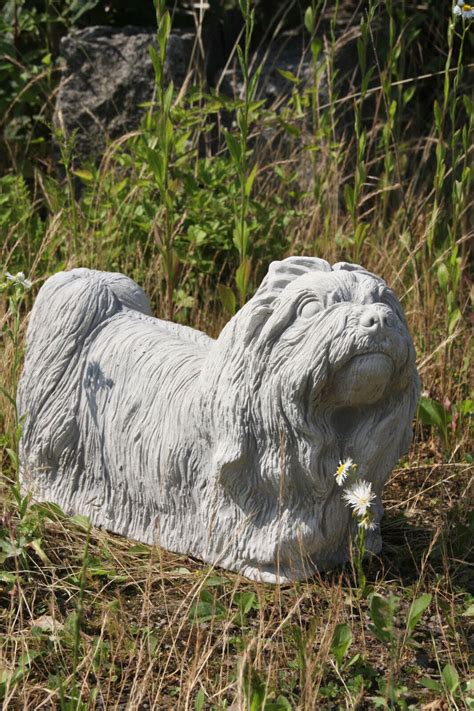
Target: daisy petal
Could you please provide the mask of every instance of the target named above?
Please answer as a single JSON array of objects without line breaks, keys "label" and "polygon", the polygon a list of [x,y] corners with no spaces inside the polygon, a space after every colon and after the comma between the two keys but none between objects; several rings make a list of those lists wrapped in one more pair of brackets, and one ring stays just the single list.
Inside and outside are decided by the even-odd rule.
[{"label": "daisy petal", "polygon": [[376,494],[372,492],[371,483],[364,480],[359,480],[343,493],[343,497],[345,500],[347,505],[351,507],[356,515],[362,517],[366,516],[368,510],[372,502],[376,498]]},{"label": "daisy petal", "polygon": [[354,463],[352,459],[348,457],[344,462],[340,462],[335,474],[335,478],[338,485],[341,486],[344,482],[349,474],[351,469],[354,467]]}]

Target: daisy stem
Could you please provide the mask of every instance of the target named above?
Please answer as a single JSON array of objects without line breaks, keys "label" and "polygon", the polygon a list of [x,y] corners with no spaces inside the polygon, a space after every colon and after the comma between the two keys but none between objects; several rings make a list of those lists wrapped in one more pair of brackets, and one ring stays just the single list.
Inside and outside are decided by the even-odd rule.
[{"label": "daisy stem", "polygon": [[366,549],[365,545],[366,535],[366,529],[362,526],[358,526],[358,530],[356,538],[356,554],[355,563],[357,575],[357,579],[360,595],[366,598],[367,590],[367,579],[364,571],[363,562]]}]

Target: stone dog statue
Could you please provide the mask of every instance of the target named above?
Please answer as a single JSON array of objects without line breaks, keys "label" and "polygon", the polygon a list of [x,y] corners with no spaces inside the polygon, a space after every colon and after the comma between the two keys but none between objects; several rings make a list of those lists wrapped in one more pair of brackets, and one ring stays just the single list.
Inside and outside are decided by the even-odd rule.
[{"label": "stone dog statue", "polygon": [[[93,522],[119,534],[196,557],[255,579],[274,583],[307,578],[312,572],[341,563],[348,558],[350,536],[358,525],[342,498],[334,477],[339,461],[350,457],[357,463],[359,476],[370,482],[375,493],[374,514],[377,524],[383,512],[380,497],[389,472],[411,443],[411,423],[419,392],[414,349],[399,302],[383,280],[354,264],[330,264],[318,258],[293,257],[274,263],[253,298],[230,320],[216,340],[190,328],[151,317],[147,296],[132,280],[120,274],[78,269],[54,275],[40,290],[29,321],[26,362],[19,389],[18,410],[25,417],[20,453],[23,486],[40,499],[54,501],[67,511],[87,515]],[[367,548],[378,553],[381,543],[378,524],[367,536]]]}]

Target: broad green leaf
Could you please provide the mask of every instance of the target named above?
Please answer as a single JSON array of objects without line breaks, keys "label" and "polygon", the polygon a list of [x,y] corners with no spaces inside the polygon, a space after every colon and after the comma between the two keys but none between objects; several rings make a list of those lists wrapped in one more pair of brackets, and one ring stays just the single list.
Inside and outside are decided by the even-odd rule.
[{"label": "broad green leaf", "polygon": [[349,661],[346,665],[347,668],[352,666],[357,663],[362,659],[362,655],[360,653],[356,653]]},{"label": "broad green leaf", "polygon": [[166,57],[166,46],[170,31],[171,25],[171,20],[170,15],[167,10],[161,17],[158,29],[157,37],[162,61],[163,65]]},{"label": "broad green leaf", "polygon": [[[259,65],[250,80],[249,85],[248,92],[248,96],[252,104],[253,109],[252,114],[254,114],[255,109],[259,107],[265,103],[262,101],[254,102],[255,96],[256,96],[257,88],[261,73],[262,69],[262,65]],[[252,115],[251,120],[256,119],[255,115]]]},{"label": "broad green leaf", "polygon": [[373,624],[370,629],[379,641],[386,643],[392,641],[395,610],[397,609],[399,598],[393,595],[386,599],[379,595],[373,595],[370,606],[370,614]]},{"label": "broad green leaf", "polygon": [[149,53],[152,63],[155,75],[155,79],[157,86],[161,86],[163,74],[163,69],[160,57],[154,46],[150,45],[148,49]]},{"label": "broad green leaf", "polygon": [[424,687],[434,691],[441,692],[442,692],[442,686],[438,681],[431,679],[427,677],[423,677],[419,682]]},{"label": "broad green leaf", "polygon": [[226,142],[228,148],[234,163],[235,164],[240,166],[241,158],[241,147],[240,143],[235,136],[226,130],[224,130],[224,135]]},{"label": "broad green leaf", "polygon": [[453,313],[451,313],[449,318],[448,325],[448,333],[450,336],[454,332],[456,327],[458,323],[461,319],[462,318],[462,314],[460,310],[456,309]]},{"label": "broad green leaf", "polygon": [[361,93],[362,97],[366,94],[371,80],[374,73],[374,67],[370,67],[365,73],[362,79],[361,88]]},{"label": "broad green leaf", "polygon": [[448,664],[442,669],[442,674],[443,680],[447,688],[451,694],[454,694],[459,685],[459,676],[457,671],[453,665]]},{"label": "broad green leaf", "polygon": [[[366,39],[363,35],[357,39],[357,49],[359,65],[363,76],[366,72],[366,66],[367,44]],[[364,32],[365,26],[362,22],[361,27],[362,33]]]},{"label": "broad green leaf", "polygon": [[[301,129],[298,127],[283,120],[283,119],[279,118],[279,122],[282,127],[289,135],[297,137],[301,136]],[[284,179],[286,178],[280,166],[274,166],[274,170],[278,175],[281,170],[280,176]],[[310,150],[310,146],[307,146],[307,149]],[[317,147],[319,150],[319,145]]]},{"label": "broad green leaf", "polygon": [[0,547],[5,553],[4,559],[12,557],[14,558],[19,556],[24,553],[27,542],[26,538],[23,536],[19,536],[18,540],[10,539],[0,539]]},{"label": "broad green leaf", "polygon": [[233,231],[233,240],[236,247],[242,260],[247,261],[245,260],[248,250],[249,238],[250,234],[248,225],[239,221],[236,225]]},{"label": "broad green leaf", "polygon": [[348,211],[352,213],[354,208],[354,191],[352,187],[348,184],[347,183],[344,187],[344,197],[346,205]]},{"label": "broad green leaf", "polygon": [[258,163],[255,163],[252,169],[245,182],[244,192],[247,198],[250,196],[253,184],[258,171]]},{"label": "broad green leaf", "polygon": [[221,620],[225,618],[227,613],[226,609],[212,594],[209,590],[202,589],[200,593],[200,598],[198,602],[192,605],[189,611],[189,620],[194,621],[201,622],[201,623],[213,620]]},{"label": "broad green leaf", "polygon": [[155,7],[158,24],[161,17],[164,13],[166,9],[166,0],[153,0],[154,7]]},{"label": "broad green leaf", "polygon": [[251,667],[249,675],[246,669],[244,688],[247,698],[251,700],[249,706],[250,711],[262,711],[264,708],[265,699],[267,694],[266,687],[264,683],[255,669]]},{"label": "broad green leaf", "polygon": [[359,223],[356,227],[354,235],[354,240],[355,244],[361,247],[366,239],[367,234],[369,230],[369,225],[366,223]]},{"label": "broad green leaf", "polygon": [[204,706],[205,698],[205,694],[203,689],[201,687],[198,692],[196,696],[195,703],[195,711],[202,711],[202,710]]},{"label": "broad green leaf", "polygon": [[311,45],[311,51],[313,56],[313,60],[316,62],[322,49],[322,40],[318,37],[317,37],[312,40]]},{"label": "broad green leaf", "polygon": [[19,462],[17,453],[13,450],[10,448],[6,448],[6,450],[5,450],[9,457],[12,465],[15,470],[17,470],[19,466]]},{"label": "broad green leaf", "polygon": [[14,584],[17,580],[17,578],[16,574],[8,572],[0,571],[0,582],[3,583],[10,585]]},{"label": "broad green leaf", "polygon": [[296,84],[300,83],[300,79],[294,74],[290,71],[282,69],[278,69],[278,71],[281,76],[295,84]]},{"label": "broad green leaf", "polygon": [[52,565],[51,561],[48,557],[44,551],[42,547],[42,543],[41,539],[35,539],[28,544],[31,546],[43,563],[45,565]]},{"label": "broad green leaf", "polygon": [[438,281],[440,285],[443,290],[447,290],[449,283],[449,272],[447,266],[442,262],[438,267],[437,271],[437,275]]},{"label": "broad green leaf", "polygon": [[413,601],[408,614],[407,623],[407,627],[410,632],[413,632],[421,617],[430,604],[432,599],[432,594],[427,593],[420,596],[420,597]]},{"label": "broad green leaf", "polygon": [[222,284],[218,284],[219,297],[226,311],[232,316],[235,314],[237,304],[235,295],[231,288],[227,286]]},{"label": "broad green leaf", "polygon": [[239,609],[240,614],[243,616],[247,615],[250,610],[255,607],[256,599],[256,595],[252,592],[249,591],[241,593],[237,593],[234,598],[234,601],[237,605]]},{"label": "broad green leaf", "polygon": [[340,666],[352,642],[352,632],[349,626],[344,623],[336,625],[331,645],[331,653],[335,659],[338,666]]},{"label": "broad green leaf", "polygon": [[413,85],[403,92],[403,104],[406,106],[411,100],[414,95],[416,88],[417,87]]},{"label": "broad green leaf", "polygon": [[315,22],[314,14],[312,6],[308,6],[305,12],[304,17],[304,23],[307,30],[310,34],[312,34],[314,30]]},{"label": "broad green leaf", "polygon": [[240,132],[240,135],[245,137],[248,133],[248,119],[242,110],[238,110],[236,113],[236,122]]},{"label": "broad green leaf", "polygon": [[164,94],[163,99],[163,110],[166,114],[170,113],[174,86],[171,80]]},{"label": "broad green leaf", "polygon": [[240,293],[241,297],[241,301],[244,301],[247,293],[249,280],[250,280],[251,268],[251,262],[248,258],[243,261],[239,267],[236,272],[236,283]]},{"label": "broad green leaf", "polygon": [[146,145],[146,153],[148,162],[158,184],[158,186],[161,192],[164,192],[164,183],[165,167],[164,157],[162,153],[153,149]]},{"label": "broad green leaf", "polygon": [[248,80],[248,66],[246,65],[245,58],[244,54],[240,45],[237,44],[236,51],[238,58],[240,68],[243,76],[244,84],[247,84]]},{"label": "broad green leaf", "polygon": [[45,518],[53,521],[62,520],[66,517],[60,506],[52,502],[40,502],[32,505],[31,510],[37,512],[40,518]]},{"label": "broad green leaf", "polygon": [[73,516],[72,516],[69,520],[78,527],[87,530],[89,530],[91,526],[91,523],[88,517],[83,515],[77,514]]},{"label": "broad green leaf", "polygon": [[78,169],[73,171],[73,174],[78,177],[85,182],[90,182],[94,180],[94,176],[93,176],[92,172],[84,169]]},{"label": "broad green leaf", "polygon": [[175,569],[173,569],[169,572],[172,574],[187,576],[192,575],[191,571],[188,569],[184,567],[179,567]]},{"label": "broad green leaf", "polygon": [[417,415],[423,424],[437,427],[443,437],[446,437],[446,430],[448,423],[448,414],[442,405],[435,400],[421,396],[418,405]]}]

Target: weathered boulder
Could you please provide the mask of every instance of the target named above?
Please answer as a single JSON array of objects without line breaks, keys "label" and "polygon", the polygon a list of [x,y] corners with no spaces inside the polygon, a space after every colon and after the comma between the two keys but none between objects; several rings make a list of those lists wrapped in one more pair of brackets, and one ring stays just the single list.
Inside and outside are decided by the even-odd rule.
[{"label": "weathered boulder", "polygon": [[[69,137],[75,132],[75,152],[81,158],[89,156],[100,157],[108,140],[117,138],[138,128],[144,110],[142,105],[152,100],[155,88],[154,73],[148,50],[150,44],[155,43],[155,30],[151,28],[97,26],[70,33],[61,40],[62,75],[57,94],[54,122]],[[208,89],[216,89],[227,97],[235,98],[242,95],[242,74],[234,51],[232,61],[228,61],[232,49],[226,46],[219,27],[210,23],[204,27],[200,41],[196,43],[193,33],[172,32],[169,38],[165,71],[165,82],[172,80],[177,88],[181,87],[189,71],[195,71],[198,65],[202,81]],[[302,31],[284,33],[267,46],[261,46],[251,57],[252,72],[262,65],[256,98],[263,99],[267,107],[281,108],[291,95],[294,85],[282,72],[289,72],[300,79],[299,91],[303,91],[314,84],[314,76],[307,36]],[[354,71],[354,45],[350,44],[337,50],[335,58],[337,80],[342,91],[349,89],[350,73]],[[327,98],[326,73],[322,71],[319,84],[320,100],[324,104]],[[271,141],[274,135],[260,135],[265,142]],[[233,120],[230,114],[223,117],[224,124]],[[309,110],[306,125],[311,119]],[[326,61],[322,51],[321,62]]]},{"label": "weathered boulder", "polygon": [[[286,33],[279,37],[278,43],[274,42],[267,47],[260,48],[251,58],[251,69],[253,73],[260,67],[260,76],[257,87],[256,98],[264,100],[266,105],[270,107],[277,102],[281,105],[291,94],[293,82],[284,76],[281,72],[289,72],[299,80],[303,88],[311,84],[312,79],[311,55],[308,47],[307,40],[303,33]],[[226,94],[236,98],[242,96],[243,90],[243,80],[239,64],[235,56],[233,60],[224,70],[219,80],[221,90]]]},{"label": "weathered boulder", "polygon": [[[148,49],[155,40],[156,32],[152,29],[132,27],[117,28],[99,26],[73,32],[61,41],[62,76],[58,91],[54,117],[55,123],[70,137],[75,130],[75,151],[80,157],[100,155],[108,139],[117,138],[137,128],[144,110],[140,105],[152,100],[155,87],[154,72]],[[188,71],[193,41],[193,35],[172,33],[169,38],[165,74],[167,81],[172,80],[177,87],[181,86]]]}]

